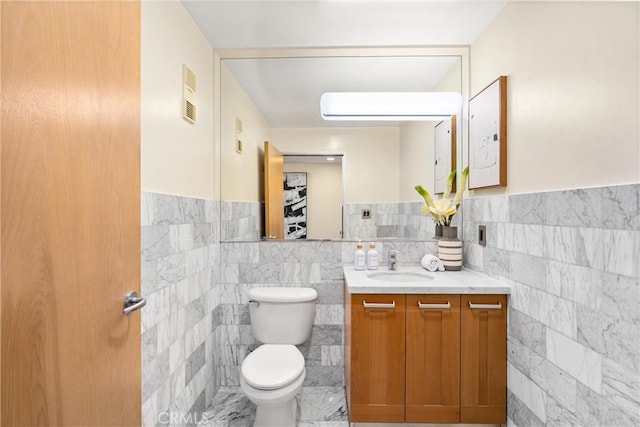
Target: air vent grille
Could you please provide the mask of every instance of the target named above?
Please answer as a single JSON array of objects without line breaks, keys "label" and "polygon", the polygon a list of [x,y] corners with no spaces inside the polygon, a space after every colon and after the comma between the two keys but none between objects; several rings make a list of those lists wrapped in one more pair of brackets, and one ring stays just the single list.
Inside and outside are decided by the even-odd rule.
[{"label": "air vent grille", "polygon": [[189,67],[183,64],[183,118],[191,123],[196,123],[196,110],[197,110],[195,97],[196,83],[196,75]]},{"label": "air vent grille", "polygon": [[195,123],[196,119],[196,106],[189,101],[185,99],[184,102],[184,118],[192,123]]}]

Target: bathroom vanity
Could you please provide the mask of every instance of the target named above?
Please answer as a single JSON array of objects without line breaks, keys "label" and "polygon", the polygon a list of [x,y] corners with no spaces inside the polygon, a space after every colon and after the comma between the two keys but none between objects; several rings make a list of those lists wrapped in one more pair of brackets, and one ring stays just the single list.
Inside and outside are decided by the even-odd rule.
[{"label": "bathroom vanity", "polygon": [[506,423],[507,294],[511,291],[508,285],[469,270],[430,273],[419,267],[402,267],[398,270],[357,271],[345,265],[345,378],[350,422],[411,423]]}]

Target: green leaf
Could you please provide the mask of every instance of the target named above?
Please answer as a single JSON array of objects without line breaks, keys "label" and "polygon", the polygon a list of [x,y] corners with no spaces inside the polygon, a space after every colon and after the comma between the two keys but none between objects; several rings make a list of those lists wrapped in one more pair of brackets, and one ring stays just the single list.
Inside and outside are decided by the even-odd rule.
[{"label": "green leaf", "polygon": [[460,181],[461,181],[458,186],[457,192],[453,202],[453,205],[457,207],[460,203],[462,199],[462,197],[467,185],[467,179],[469,171],[469,167],[467,166],[463,171],[462,176]]},{"label": "green leaf", "polygon": [[424,189],[421,185],[417,186],[413,188],[424,198],[426,205],[431,208],[436,206],[431,196],[428,191]]},{"label": "green leaf", "polygon": [[442,196],[443,199],[449,198],[452,189],[452,185],[454,180],[456,176],[456,169],[452,170],[448,177],[446,182],[446,186],[444,192]]}]

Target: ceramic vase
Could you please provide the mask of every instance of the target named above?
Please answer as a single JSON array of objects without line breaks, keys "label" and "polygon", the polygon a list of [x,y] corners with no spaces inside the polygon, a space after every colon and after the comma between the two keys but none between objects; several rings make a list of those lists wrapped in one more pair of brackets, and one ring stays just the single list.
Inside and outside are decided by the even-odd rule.
[{"label": "ceramic vase", "polygon": [[449,227],[445,226],[443,229],[443,237],[438,242],[438,256],[442,262],[446,270],[451,271],[460,271],[462,267],[462,242],[457,237],[457,227]]}]

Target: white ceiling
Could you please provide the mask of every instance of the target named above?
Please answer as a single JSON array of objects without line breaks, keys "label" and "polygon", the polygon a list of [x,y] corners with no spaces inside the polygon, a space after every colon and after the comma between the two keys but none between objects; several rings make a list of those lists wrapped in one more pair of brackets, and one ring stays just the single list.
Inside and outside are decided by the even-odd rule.
[{"label": "white ceiling", "polygon": [[[353,122],[338,122],[324,121],[320,115],[320,97],[325,92],[356,91],[408,92],[433,90],[435,86],[460,58],[454,57],[367,57],[361,58],[349,57],[333,58],[240,59],[223,61],[273,127],[299,127],[354,126]],[[381,124],[376,122],[363,122],[358,125],[376,126]],[[386,126],[398,124],[386,122]],[[221,99],[224,104],[224,91]]]},{"label": "white ceiling", "polygon": [[344,46],[470,45],[504,5],[507,0],[446,0],[426,1],[388,0],[384,1],[348,0],[249,1],[183,0],[184,4],[206,36],[215,48],[313,47]]},{"label": "white ceiling", "polygon": [[[318,164],[342,164],[342,155],[284,155],[284,163],[295,163]],[[333,158],[335,160],[326,160],[329,158]]]},{"label": "white ceiling", "polygon": [[[508,1],[504,0],[375,1],[355,0],[242,1],[182,0],[185,6],[214,48],[219,49],[249,48],[372,47],[390,47],[470,45]],[[324,122],[319,117],[319,96],[326,91],[429,91],[451,67],[456,59],[419,57],[407,58],[380,57],[376,58],[310,58],[252,59],[224,60],[226,64],[244,89],[274,127],[292,127],[335,126],[336,122]],[[370,121],[367,125],[380,125]]]}]

